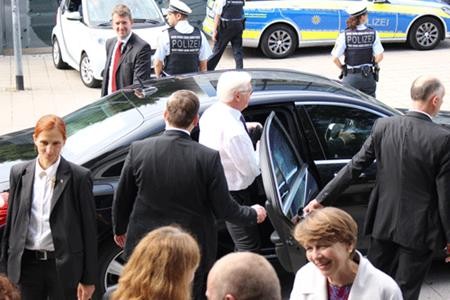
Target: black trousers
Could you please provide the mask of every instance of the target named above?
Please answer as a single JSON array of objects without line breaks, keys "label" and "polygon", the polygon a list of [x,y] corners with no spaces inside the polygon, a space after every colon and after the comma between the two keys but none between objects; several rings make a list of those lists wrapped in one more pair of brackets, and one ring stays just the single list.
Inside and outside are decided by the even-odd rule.
[{"label": "black trousers", "polygon": [[376,96],[376,88],[377,84],[371,72],[366,76],[360,72],[356,73],[348,73],[343,79],[343,83],[344,83],[353,87],[365,93],[374,97]]},{"label": "black trousers", "polygon": [[77,299],[77,287],[71,288],[65,288],[62,283],[58,280],[55,259],[41,260],[36,259],[36,257],[25,250],[22,260],[21,269],[21,275],[19,283],[19,287],[21,292],[22,300],[70,300]]},{"label": "black trousers", "polygon": [[217,39],[214,45],[213,50],[213,54],[209,58],[207,64],[207,70],[214,70],[219,62],[229,42],[231,42],[233,52],[234,60],[235,58],[236,69],[243,69],[243,56],[242,41],[243,25],[241,21],[232,21],[227,23],[227,27],[223,29],[221,28],[218,30]]},{"label": "black trousers", "polygon": [[429,250],[419,250],[407,248],[391,241],[381,240],[372,238],[368,254],[368,258],[374,266],[391,276],[397,283],[399,285],[405,300],[417,300],[419,297],[421,287],[427,273],[431,265],[433,256],[433,251]]},{"label": "black trousers", "polygon": [[[246,226],[241,226],[226,222],[226,226],[234,243],[235,247],[235,251],[249,251],[253,252],[258,253],[261,247],[261,243],[259,230],[258,225]],[[233,197],[235,201],[241,205],[246,205],[250,206],[258,203],[257,185],[257,181],[260,180],[260,175],[248,188],[243,190],[237,191],[230,191],[231,196]]]}]

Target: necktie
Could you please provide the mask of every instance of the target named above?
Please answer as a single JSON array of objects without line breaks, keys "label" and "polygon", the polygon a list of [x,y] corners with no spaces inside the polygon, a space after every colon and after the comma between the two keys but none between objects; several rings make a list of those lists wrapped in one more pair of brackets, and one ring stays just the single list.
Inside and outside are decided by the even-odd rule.
[{"label": "necktie", "polygon": [[118,42],[114,55],[113,68],[111,82],[111,91],[113,92],[117,90],[116,77],[117,70],[118,66],[121,56],[122,41],[118,41]]},{"label": "necktie", "polygon": [[240,121],[241,121],[247,133],[248,135],[249,133],[249,132],[244,118],[242,114],[240,117]]}]

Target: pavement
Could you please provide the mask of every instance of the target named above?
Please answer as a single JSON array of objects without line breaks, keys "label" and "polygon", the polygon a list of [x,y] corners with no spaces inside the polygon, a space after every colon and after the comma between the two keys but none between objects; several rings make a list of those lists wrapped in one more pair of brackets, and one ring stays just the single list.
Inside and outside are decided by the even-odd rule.
[{"label": "pavement", "polygon": [[[72,69],[64,70],[58,70],[54,67],[49,48],[31,50],[27,49],[27,54],[22,55],[25,91],[15,91],[15,61],[13,56],[0,56],[0,134],[6,133],[33,126],[39,117],[45,114],[52,113],[63,116],[79,108],[100,98],[100,89],[93,89],[85,87],[80,80],[78,72]],[[448,94],[450,94],[450,40],[442,42],[436,49],[429,51],[420,51],[412,50],[402,44],[386,46],[385,58],[380,65],[382,69],[378,85],[377,98],[393,107],[407,108],[410,103],[409,91],[411,83],[417,76],[424,74],[433,74],[442,80],[446,88]],[[267,59],[258,50],[252,49],[244,50],[245,62],[245,67],[285,68],[318,74],[331,78],[337,78],[338,72],[337,68],[332,64],[330,56],[331,47],[299,48],[292,57],[280,60]],[[422,289],[420,300],[450,299],[450,267],[438,262],[432,269],[425,282]],[[234,63],[230,49],[228,49],[219,64],[217,69],[234,68]],[[450,97],[447,96],[441,109],[450,111]]]},{"label": "pavement", "polygon": [[[78,72],[72,69],[64,70],[57,70],[53,64],[49,48],[26,49],[27,53],[22,56],[25,91],[15,91],[15,61],[13,56],[0,56],[0,122],[0,134],[34,126],[36,119],[45,114],[52,113],[63,116],[79,108],[100,98],[100,89],[93,89],[85,87],[80,80]],[[441,43],[438,48],[431,51],[418,51],[410,49],[402,44],[390,45],[386,46],[385,58],[380,65],[381,69],[380,82],[378,83],[377,98],[394,107],[405,108],[410,104],[409,91],[412,80],[422,74],[434,74],[440,78],[450,94],[450,61],[449,57],[450,39]],[[318,74],[331,78],[337,78],[338,70],[331,61],[330,54],[331,47],[299,48],[292,57],[285,59],[269,59],[265,57],[256,49],[245,49],[245,67],[260,68],[285,68]],[[221,69],[234,67],[234,62],[229,48],[216,68]],[[442,109],[450,111],[450,100],[444,101]]]}]

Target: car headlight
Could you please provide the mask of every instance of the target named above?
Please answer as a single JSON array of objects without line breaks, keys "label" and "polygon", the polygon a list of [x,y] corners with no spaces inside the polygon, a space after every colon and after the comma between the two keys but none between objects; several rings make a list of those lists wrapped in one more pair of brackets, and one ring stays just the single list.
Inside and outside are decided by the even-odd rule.
[{"label": "car headlight", "polygon": [[445,6],[447,7],[442,7],[442,10],[448,15],[450,15],[450,7]]}]

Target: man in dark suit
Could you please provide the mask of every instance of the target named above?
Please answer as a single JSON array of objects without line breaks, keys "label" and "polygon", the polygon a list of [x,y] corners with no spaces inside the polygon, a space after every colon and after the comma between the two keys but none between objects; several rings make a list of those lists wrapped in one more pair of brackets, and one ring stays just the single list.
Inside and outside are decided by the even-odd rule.
[{"label": "man in dark suit", "polygon": [[[368,257],[374,265],[394,278],[400,286],[405,300],[418,299],[422,282],[431,264],[434,249],[450,244],[450,131],[433,122],[431,118],[439,112],[445,92],[444,85],[435,77],[421,76],[414,81],[411,88],[411,97],[413,101],[413,109],[403,116],[378,119],[374,125],[371,134],[360,150],[352,159],[304,210],[306,213],[325,204],[329,204],[355,179],[376,159],[377,165],[377,181],[370,197],[365,226],[365,234],[372,234]],[[445,261],[450,261],[448,256]]]},{"label": "man in dark suit", "polygon": [[112,26],[117,35],[117,38],[112,38],[107,40],[106,45],[107,58],[103,74],[102,91],[101,95],[104,96],[129,85],[139,83],[139,80],[143,81],[149,79],[151,75],[151,48],[149,44],[131,31],[133,22],[131,12],[127,6],[122,4],[119,4],[114,7],[112,14]]},{"label": "man in dark suit", "polygon": [[264,208],[258,205],[250,207],[239,205],[230,197],[224,173],[218,152],[208,148],[192,140],[189,133],[198,123],[199,100],[192,91],[181,90],[172,94],[168,100],[164,116],[166,123],[166,131],[160,136],[133,143],[124,165],[113,204],[113,226],[116,243],[121,247],[125,246],[125,255],[129,256],[135,246],[146,233],[161,226],[173,224],[178,224],[193,234],[201,248],[201,262],[194,280],[194,299],[205,299],[206,276],[216,258],[217,250],[217,234],[215,224],[216,218],[243,225],[249,225],[262,222],[266,216]]},{"label": "man in dark suit", "polygon": [[92,181],[89,170],[69,162],[59,155],[66,139],[65,126],[61,118],[49,114],[39,120],[33,136],[38,155],[34,160],[13,166],[10,173],[10,185],[8,215],[3,235],[1,263],[9,278],[20,287],[22,299],[27,300],[43,299],[58,300],[73,299],[86,300],[91,298],[94,291],[97,274],[97,246],[95,206],[92,190]]}]

